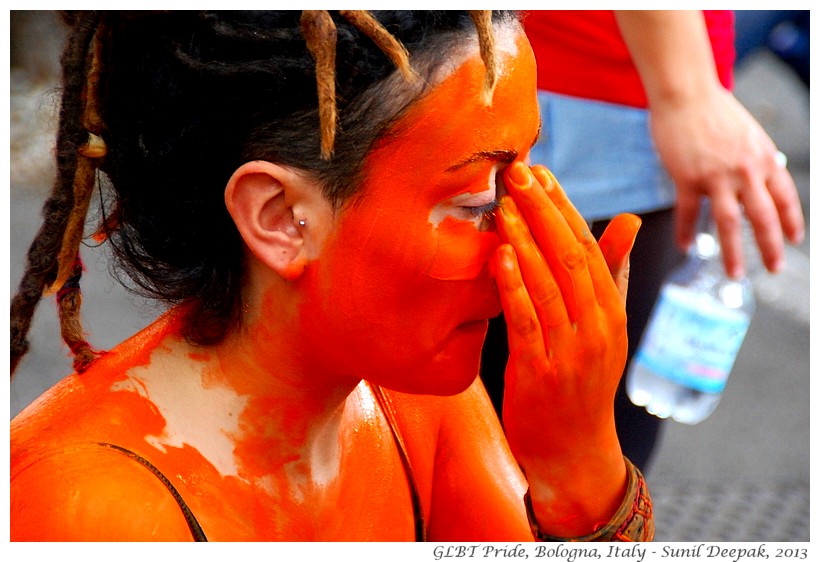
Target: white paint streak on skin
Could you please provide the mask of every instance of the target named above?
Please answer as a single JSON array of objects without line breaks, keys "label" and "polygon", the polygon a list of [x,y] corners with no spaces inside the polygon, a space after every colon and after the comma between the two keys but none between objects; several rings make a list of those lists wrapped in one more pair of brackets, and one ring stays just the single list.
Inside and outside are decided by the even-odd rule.
[{"label": "white paint streak on skin", "polygon": [[474,207],[480,206],[488,204],[497,197],[496,179],[496,175],[503,166],[502,164],[495,164],[491,170],[486,185],[487,189],[481,191],[462,193],[446,200],[436,205],[431,211],[428,220],[436,229],[448,215],[463,220],[469,220],[475,223],[477,229],[482,221],[482,217],[473,217],[468,215],[467,211],[460,208],[465,206]]},{"label": "white paint streak on skin", "polygon": [[[279,495],[276,486],[277,482],[272,475],[270,475],[257,478],[254,481],[257,486],[269,494],[270,496],[275,497]],[[297,500],[301,500],[301,498],[297,496]]]},{"label": "white paint streak on skin", "polygon": [[326,421],[317,425],[312,434],[312,443],[309,454],[312,484],[317,487],[326,488],[336,479],[339,473],[342,454],[340,441],[341,435],[339,429],[343,418],[346,414],[345,409],[352,407],[356,409],[355,417],[358,423],[369,424],[379,423],[379,408],[372,393],[366,383],[362,380],[346,402]]},{"label": "white paint streak on skin", "polygon": [[316,430],[311,441],[312,442],[309,453],[312,484],[318,487],[326,487],[335,480],[339,473],[341,456],[339,428],[343,409],[339,408],[338,412],[327,422],[320,425]]},{"label": "white paint streak on skin", "polygon": [[[519,27],[508,27],[500,28],[495,25],[495,30],[496,48],[498,53],[502,53],[514,57],[518,55],[518,47],[516,40],[521,31]],[[498,57],[499,67],[499,74],[504,74],[506,71],[506,60],[510,57]]]},{"label": "white paint streak on skin", "polygon": [[160,348],[152,355],[150,367],[136,367],[129,372],[129,379],[113,384],[111,390],[136,392],[151,402],[167,422],[161,434],[146,437],[147,442],[165,453],[165,447],[180,447],[188,445],[198,451],[224,476],[239,476],[239,469],[233,452],[234,444],[233,436],[240,434],[239,419],[241,413],[247,405],[248,399],[223,386],[202,384],[200,376],[191,376],[189,359],[183,355],[177,358],[169,348]]},{"label": "white paint streak on skin", "polygon": [[[506,63],[507,55],[514,57],[518,54],[518,47],[516,41],[519,34],[524,32],[519,24],[498,26],[494,25],[496,58],[498,75],[503,75],[507,68]],[[464,46],[461,52],[454,49],[448,60],[439,65],[432,75],[429,84],[438,84],[452,74],[456,72],[466,59],[479,53],[480,49],[477,34],[474,34],[470,40],[462,42]]]},{"label": "white paint streak on skin", "polygon": [[361,381],[354,392],[355,398],[355,403],[358,410],[358,416],[364,424],[372,424],[376,422],[380,419],[380,406],[377,405],[375,397],[365,381]]}]

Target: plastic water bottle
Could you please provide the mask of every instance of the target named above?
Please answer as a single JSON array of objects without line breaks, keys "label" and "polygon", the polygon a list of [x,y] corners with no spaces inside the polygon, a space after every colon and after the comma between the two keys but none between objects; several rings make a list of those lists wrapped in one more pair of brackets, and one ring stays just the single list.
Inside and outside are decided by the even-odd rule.
[{"label": "plastic water bottle", "polygon": [[[670,417],[682,423],[697,424],[709,416],[718,405],[731,370],[748,328],[755,306],[752,285],[746,277],[735,281],[726,276],[720,253],[720,248],[712,228],[699,231],[686,261],[669,275],[663,285],[638,348],[631,361],[626,382],[627,393],[633,403],[662,418]],[[708,219],[708,208],[703,207],[701,224]]]}]

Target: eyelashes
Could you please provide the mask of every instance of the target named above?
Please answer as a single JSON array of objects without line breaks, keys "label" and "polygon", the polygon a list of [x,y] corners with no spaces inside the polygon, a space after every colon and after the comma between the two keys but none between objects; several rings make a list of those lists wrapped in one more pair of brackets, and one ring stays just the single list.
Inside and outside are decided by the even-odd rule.
[{"label": "eyelashes", "polygon": [[500,206],[498,199],[494,199],[490,202],[483,205],[472,207],[462,207],[471,217],[478,218],[485,220],[491,219],[493,214]]},{"label": "eyelashes", "polygon": [[495,211],[500,207],[499,198],[506,193],[503,178],[503,171],[506,166],[497,165],[493,169],[490,179],[489,187],[495,190],[495,197],[487,203],[473,206],[465,205],[459,207],[468,219],[478,219],[480,224],[480,230],[489,227],[492,223]]}]

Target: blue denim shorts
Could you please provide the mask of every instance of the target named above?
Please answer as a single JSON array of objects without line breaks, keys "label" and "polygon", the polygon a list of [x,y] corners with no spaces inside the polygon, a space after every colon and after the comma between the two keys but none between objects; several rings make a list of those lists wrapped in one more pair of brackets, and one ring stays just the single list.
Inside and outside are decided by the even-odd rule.
[{"label": "blue denim shorts", "polygon": [[543,164],[551,170],[581,214],[589,221],[608,218],[622,212],[641,213],[674,207],[675,197],[674,184],[661,163],[654,148],[649,130],[647,110],[560,95],[539,91],[538,97],[542,121],[541,135],[531,153],[531,164]]}]

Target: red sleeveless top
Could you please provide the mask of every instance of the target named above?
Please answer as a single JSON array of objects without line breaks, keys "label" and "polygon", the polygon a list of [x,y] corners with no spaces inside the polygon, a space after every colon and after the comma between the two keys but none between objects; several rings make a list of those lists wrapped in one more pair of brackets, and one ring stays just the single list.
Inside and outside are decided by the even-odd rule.
[{"label": "red sleeveless top", "polygon": [[[647,107],[647,99],[638,73],[620,33],[612,11],[540,11],[529,11],[524,19],[524,26],[536,56],[538,88],[561,94],[643,108]],[[734,38],[734,16],[731,10],[703,12],[714,54],[720,81],[728,90],[733,86]]]}]

